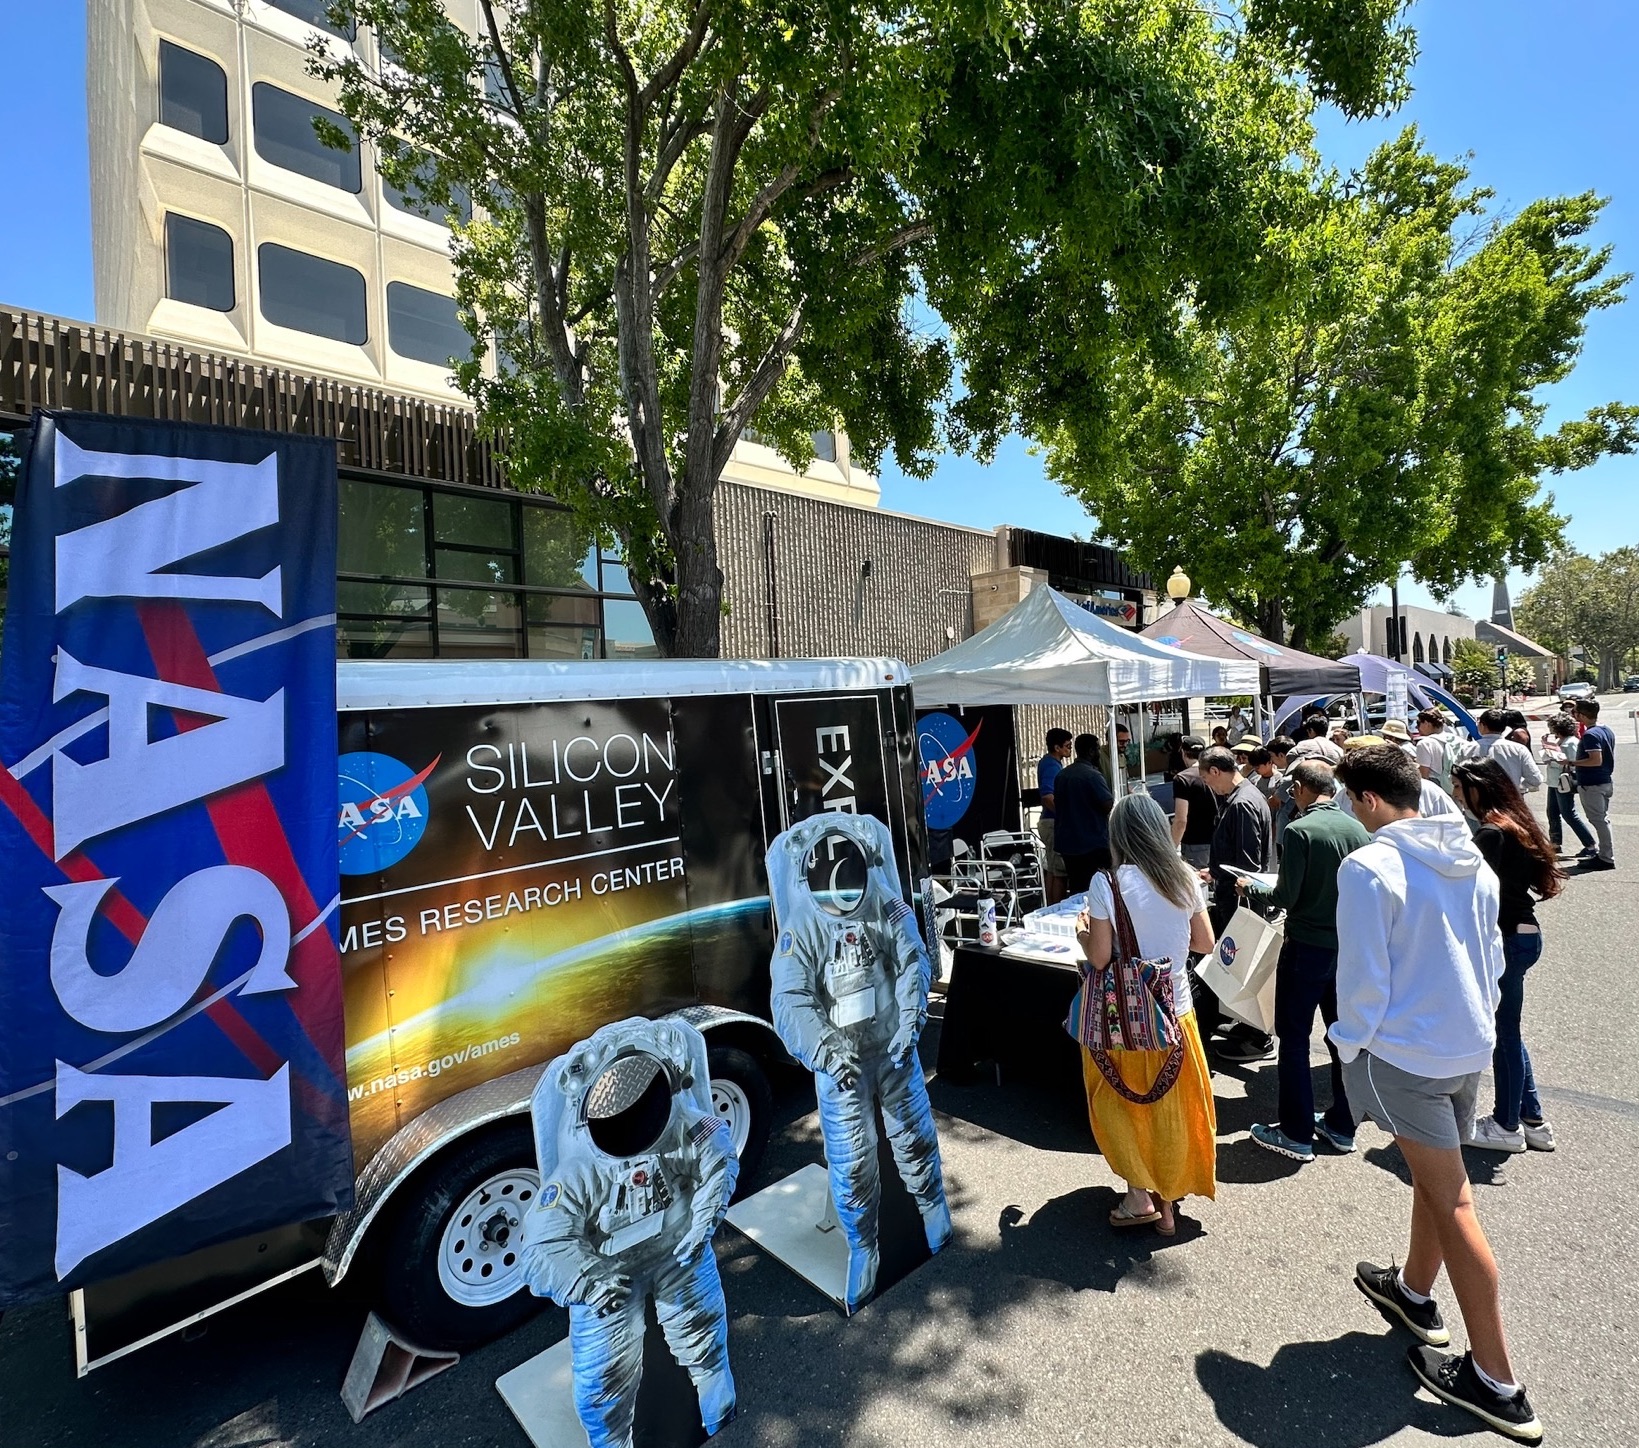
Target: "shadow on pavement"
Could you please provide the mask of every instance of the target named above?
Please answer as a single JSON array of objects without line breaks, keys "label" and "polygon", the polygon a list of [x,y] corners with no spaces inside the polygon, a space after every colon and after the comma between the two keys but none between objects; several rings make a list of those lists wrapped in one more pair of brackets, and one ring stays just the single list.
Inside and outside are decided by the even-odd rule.
[{"label": "shadow on pavement", "polygon": [[1405,1362],[1407,1334],[1373,1334],[1354,1330],[1336,1339],[1289,1344],[1278,1349],[1267,1368],[1215,1348],[1197,1355],[1196,1375],[1226,1430],[1254,1448],[1370,1448],[1410,1427],[1436,1436],[1457,1437],[1473,1431],[1473,1421],[1452,1409],[1418,1398],[1415,1380]]},{"label": "shadow on pavement", "polygon": [[1260,1146],[1248,1136],[1232,1143],[1219,1145],[1217,1153],[1217,1177],[1220,1183],[1248,1184],[1263,1184],[1290,1178],[1303,1168],[1304,1164]]}]

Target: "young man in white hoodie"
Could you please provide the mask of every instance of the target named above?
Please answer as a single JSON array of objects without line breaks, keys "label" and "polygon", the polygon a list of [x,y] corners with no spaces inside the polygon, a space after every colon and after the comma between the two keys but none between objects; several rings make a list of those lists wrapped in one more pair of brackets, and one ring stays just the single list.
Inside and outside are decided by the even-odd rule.
[{"label": "young man in white hoodie", "polygon": [[[1460,1146],[1472,1135],[1480,1073],[1491,1061],[1504,953],[1498,923],[1499,885],[1459,816],[1419,817],[1421,777],[1416,763],[1393,744],[1351,750],[1336,772],[1357,817],[1374,838],[1343,861],[1338,873],[1337,1021],[1330,1027],[1351,1104],[1394,1135],[1411,1172],[1414,1196],[1409,1249],[1403,1270],[1360,1262],[1355,1281],[1362,1292],[1405,1324],[1421,1340],[1407,1355],[1416,1377],[1435,1395],[1518,1441],[1539,1442],[1543,1433],[1510,1361],[1500,1311],[1497,1265],[1477,1216]],[[1451,1341],[1431,1292],[1444,1265],[1468,1333],[1470,1351],[1458,1359],[1437,1350]]]}]

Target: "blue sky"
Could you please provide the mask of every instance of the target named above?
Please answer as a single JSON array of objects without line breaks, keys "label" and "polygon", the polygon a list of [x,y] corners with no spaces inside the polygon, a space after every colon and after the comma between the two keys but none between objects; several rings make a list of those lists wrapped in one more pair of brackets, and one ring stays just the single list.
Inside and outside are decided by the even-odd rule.
[{"label": "blue sky", "polygon": [[[1616,269],[1639,271],[1639,171],[1634,139],[1639,132],[1639,88],[1632,80],[1633,57],[1639,54],[1639,7],[1630,0],[1581,0],[1575,5],[1542,4],[1540,0],[1422,0],[1412,14],[1422,44],[1413,100],[1392,118],[1359,126],[1328,116],[1322,130],[1322,149],[1340,165],[1355,165],[1380,141],[1415,120],[1437,153],[1470,157],[1474,179],[1498,192],[1497,205],[1516,210],[1538,196],[1591,189],[1611,198],[1597,237],[1615,248]],[[0,227],[0,302],[85,320],[93,317],[85,109],[83,7],[68,0],[9,6],[6,27],[11,59],[0,95],[0,133],[15,137],[7,224]],[[985,528],[1005,523],[1085,536],[1096,529],[1081,507],[1050,483],[1022,440],[1012,439],[988,468],[960,456],[946,457],[931,480],[907,479],[889,464],[882,475],[884,507]],[[1616,458],[1551,483],[1574,545],[1594,553],[1639,540],[1639,458]],[[1578,372],[1550,398],[1555,421],[1607,400],[1639,401],[1639,303],[1639,298],[1594,319]],[[1488,613],[1491,593],[1487,583],[1460,591],[1456,602],[1472,616]],[[1403,601],[1427,602],[1424,592],[1408,585]],[[1516,597],[1528,579],[1513,578]]]}]

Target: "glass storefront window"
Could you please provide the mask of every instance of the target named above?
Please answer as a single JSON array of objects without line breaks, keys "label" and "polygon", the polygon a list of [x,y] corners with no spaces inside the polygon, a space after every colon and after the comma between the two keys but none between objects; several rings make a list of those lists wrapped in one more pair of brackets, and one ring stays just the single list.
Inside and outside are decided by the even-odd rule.
[{"label": "glass storefront window", "polygon": [[420,578],[428,574],[424,536],[424,493],[419,489],[344,478],[339,481],[340,507],[338,542],[338,568],[340,572],[378,576]]},{"label": "glass storefront window", "polygon": [[438,548],[435,557],[435,577],[492,586],[518,582],[516,556],[504,554],[491,554],[448,548]]},{"label": "glass storefront window", "polygon": [[653,658],[659,655],[649,623],[640,605],[634,600],[605,599],[604,605],[605,657],[611,659]]},{"label": "glass storefront window", "polygon": [[518,546],[513,529],[513,502],[504,498],[490,499],[464,494],[434,493],[434,532],[436,542],[486,547],[514,552]]},{"label": "glass storefront window", "polygon": [[[585,543],[569,513],[555,509],[525,506],[522,513],[523,530],[524,582],[533,586],[580,589],[586,586],[583,570]],[[594,571],[591,586],[596,587]]]},{"label": "glass storefront window", "polygon": [[528,628],[528,652],[530,658],[564,661],[590,661],[598,658],[599,633],[595,626],[577,627],[532,627]]},{"label": "glass storefront window", "polygon": [[362,660],[397,658],[431,658],[436,656],[430,623],[396,618],[364,619],[342,617],[338,623],[338,657]]},{"label": "glass storefront window", "polygon": [[521,611],[517,594],[486,590],[462,588],[439,588],[436,592],[437,606],[438,644],[440,655],[451,657],[519,657],[522,653]]},{"label": "glass storefront window", "polygon": [[631,595],[633,591],[625,564],[611,561],[606,554],[602,566],[602,587],[604,592]]},{"label": "glass storefront window", "polygon": [[598,605],[596,599],[588,595],[529,595],[526,599],[526,615],[530,625],[578,625],[596,628],[598,621]]}]

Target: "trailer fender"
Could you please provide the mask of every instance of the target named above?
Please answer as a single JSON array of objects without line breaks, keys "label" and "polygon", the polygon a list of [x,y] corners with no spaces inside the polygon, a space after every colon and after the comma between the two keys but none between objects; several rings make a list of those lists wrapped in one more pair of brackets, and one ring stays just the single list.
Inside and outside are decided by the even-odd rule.
[{"label": "trailer fender", "polygon": [[533,1092],[548,1063],[543,1062],[502,1076],[441,1101],[405,1125],[379,1149],[357,1180],[354,1208],[334,1219],[321,1264],[328,1284],[334,1285],[347,1274],[368,1231],[399,1187],[421,1166],[456,1139],[493,1122],[528,1113]]},{"label": "trailer fender", "polygon": [[[379,1149],[357,1180],[354,1208],[334,1219],[321,1263],[328,1284],[337,1285],[351,1268],[364,1239],[396,1191],[424,1164],[457,1139],[496,1121],[528,1114],[533,1093],[547,1063],[543,1062],[496,1078],[436,1104],[405,1125]],[[713,1038],[733,1040],[769,1065],[792,1060],[770,1023],[752,1014],[703,1003],[670,1014],[699,1029],[711,1045]]]}]

